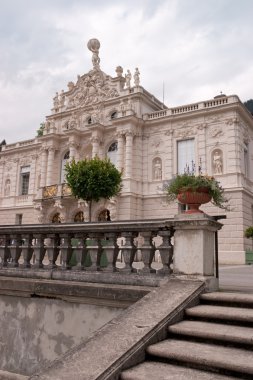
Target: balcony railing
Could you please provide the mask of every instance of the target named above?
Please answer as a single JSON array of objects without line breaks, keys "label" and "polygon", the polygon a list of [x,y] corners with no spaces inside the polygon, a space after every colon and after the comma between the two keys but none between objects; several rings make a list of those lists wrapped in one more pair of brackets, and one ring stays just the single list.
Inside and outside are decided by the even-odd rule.
[{"label": "balcony railing", "polygon": [[[125,222],[90,223],[74,224],[6,226],[0,227],[0,248],[1,272],[11,270],[13,276],[15,271],[17,276],[21,269],[31,270],[54,271],[63,271],[108,272],[150,274],[168,274],[172,272],[171,266],[173,259],[173,247],[170,241],[174,233],[173,219],[165,220]],[[160,269],[153,269],[152,264],[156,253],[160,255],[162,265]],[[133,264],[138,253],[139,260],[138,268],[134,268]]]},{"label": "balcony railing", "polygon": [[71,190],[67,183],[66,183],[58,185],[59,184],[56,184],[52,185],[43,187],[42,191],[42,195],[43,199],[48,199],[56,197],[62,197],[71,196]]}]

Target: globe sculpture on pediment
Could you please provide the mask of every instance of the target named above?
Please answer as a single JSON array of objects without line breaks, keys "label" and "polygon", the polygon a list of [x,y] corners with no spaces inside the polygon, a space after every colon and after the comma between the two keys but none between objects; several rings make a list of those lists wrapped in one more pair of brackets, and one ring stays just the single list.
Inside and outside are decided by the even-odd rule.
[{"label": "globe sculpture on pediment", "polygon": [[99,68],[100,59],[99,56],[100,41],[94,38],[92,39],[90,39],[87,44],[88,49],[93,53],[92,58],[93,67],[95,68]]}]

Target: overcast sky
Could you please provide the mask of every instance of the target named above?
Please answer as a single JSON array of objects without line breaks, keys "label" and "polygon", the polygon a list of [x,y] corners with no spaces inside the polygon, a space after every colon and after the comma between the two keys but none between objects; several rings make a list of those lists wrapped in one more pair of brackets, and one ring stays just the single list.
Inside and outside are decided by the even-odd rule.
[{"label": "overcast sky", "polygon": [[165,84],[165,104],[169,107],[210,99],[221,92],[228,95],[237,94],[243,102],[253,97],[253,0],[50,0],[0,0],[0,141],[5,138],[8,143],[33,138],[40,124],[50,112],[53,97],[56,91],[66,90],[68,81],[76,81],[78,74],[82,75],[92,68],[91,53],[87,48],[87,43],[90,38],[98,38],[101,44],[100,53],[100,68],[111,76],[116,76],[115,71],[116,66],[121,65],[126,73],[127,68],[133,72],[135,67],[139,68],[141,75],[141,85],[161,100],[163,84]]}]

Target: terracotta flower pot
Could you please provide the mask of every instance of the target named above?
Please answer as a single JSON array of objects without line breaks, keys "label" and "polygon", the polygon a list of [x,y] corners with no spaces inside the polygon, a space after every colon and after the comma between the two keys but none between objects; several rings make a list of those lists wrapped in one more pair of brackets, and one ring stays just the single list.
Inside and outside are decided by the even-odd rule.
[{"label": "terracotta flower pot", "polygon": [[209,192],[208,188],[200,188],[195,190],[189,189],[186,191],[180,191],[180,192],[177,196],[177,198],[180,203],[188,205],[189,209],[184,213],[188,214],[199,213],[203,213],[203,211],[199,210],[199,207],[203,204],[208,203],[211,199],[212,198],[209,194]]}]

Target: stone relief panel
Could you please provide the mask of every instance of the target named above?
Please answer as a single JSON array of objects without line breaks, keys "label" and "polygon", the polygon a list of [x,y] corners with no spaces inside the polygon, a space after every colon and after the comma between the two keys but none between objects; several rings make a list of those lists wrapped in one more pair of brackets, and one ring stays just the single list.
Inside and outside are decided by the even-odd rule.
[{"label": "stone relief panel", "polygon": [[212,153],[211,161],[212,163],[212,173],[216,175],[219,174],[223,174],[223,153],[221,149],[215,149]]},{"label": "stone relief panel", "polygon": [[162,178],[162,162],[161,158],[157,157],[153,159],[152,166],[152,179],[155,180],[161,180]]},{"label": "stone relief panel", "polygon": [[194,135],[196,135],[196,128],[194,127],[187,127],[189,128],[185,128],[175,129],[174,136],[174,137],[178,138],[182,138],[184,139],[190,137]]},{"label": "stone relief panel", "polygon": [[208,132],[208,136],[212,138],[217,138],[224,135],[224,133],[222,129],[222,126],[220,125],[215,125],[217,126],[213,126],[209,128]]}]

